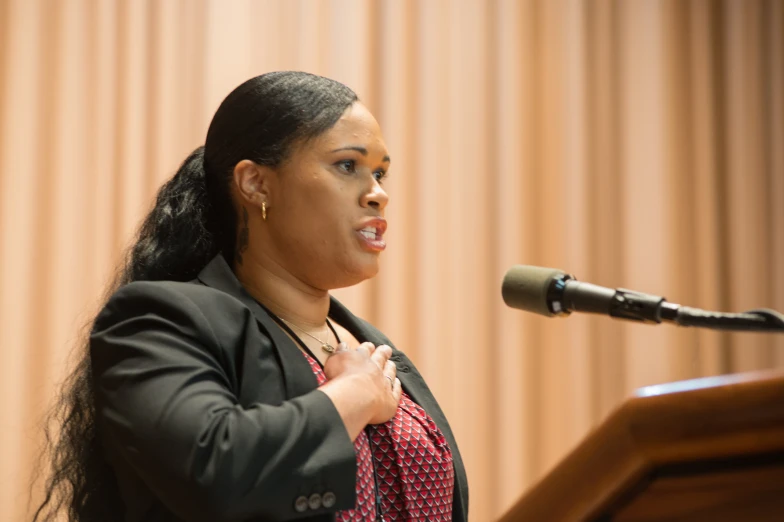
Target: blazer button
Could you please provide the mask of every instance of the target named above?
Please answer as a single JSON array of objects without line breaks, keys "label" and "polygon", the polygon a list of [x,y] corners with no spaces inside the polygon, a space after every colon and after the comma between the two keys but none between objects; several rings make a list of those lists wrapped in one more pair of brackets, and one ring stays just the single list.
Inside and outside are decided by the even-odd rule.
[{"label": "blazer button", "polygon": [[304,496],[299,496],[295,501],[294,508],[296,512],[301,513],[307,511],[309,503],[307,498]]},{"label": "blazer button", "polygon": [[322,508],[322,498],[320,494],[315,493],[310,496],[308,500],[308,504],[311,510],[316,510]]},{"label": "blazer button", "polygon": [[333,506],[334,505],[336,501],[336,497],[334,493],[330,492],[325,492],[322,498],[322,503],[325,508],[329,508]]}]

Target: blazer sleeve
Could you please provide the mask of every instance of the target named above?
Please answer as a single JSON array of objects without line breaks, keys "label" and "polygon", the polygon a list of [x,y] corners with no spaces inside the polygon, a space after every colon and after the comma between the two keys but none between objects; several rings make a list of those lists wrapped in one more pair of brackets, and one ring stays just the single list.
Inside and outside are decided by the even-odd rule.
[{"label": "blazer sleeve", "polygon": [[[352,443],[333,402],[318,389],[278,405],[255,404],[247,408],[240,407],[224,366],[227,357],[202,310],[190,298],[174,286],[141,281],[124,286],[114,294],[95,321],[90,340],[93,379],[99,428],[104,447],[131,468],[168,509],[186,521],[236,521],[259,517],[268,520],[286,520],[355,507],[356,457]],[[297,497],[330,491],[337,501],[331,507],[299,512],[294,508]]]}]

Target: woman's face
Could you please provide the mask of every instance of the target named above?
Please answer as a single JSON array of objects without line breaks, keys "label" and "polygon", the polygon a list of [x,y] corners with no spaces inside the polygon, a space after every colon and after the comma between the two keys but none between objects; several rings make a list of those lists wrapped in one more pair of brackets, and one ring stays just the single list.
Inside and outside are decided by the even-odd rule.
[{"label": "woman's face", "polygon": [[383,216],[389,198],[382,185],[390,160],[378,123],[365,106],[357,101],[346,110],[337,123],[329,131],[292,148],[288,157],[276,170],[270,181],[266,226],[270,250],[264,245],[260,245],[281,267],[304,283],[316,288],[326,290],[353,285],[373,276],[378,272],[379,256],[386,246],[383,236],[387,226]]}]

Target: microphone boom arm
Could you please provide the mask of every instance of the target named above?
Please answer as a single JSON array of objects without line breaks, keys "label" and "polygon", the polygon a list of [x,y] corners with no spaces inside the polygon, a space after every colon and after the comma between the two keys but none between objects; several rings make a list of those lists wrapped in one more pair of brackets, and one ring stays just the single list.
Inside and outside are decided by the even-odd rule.
[{"label": "microphone boom arm", "polygon": [[663,322],[671,322],[683,327],[699,327],[720,330],[772,332],[784,332],[784,315],[774,310],[761,309],[738,313],[715,312],[669,303],[663,297],[625,289],[611,289],[596,285],[575,280],[571,275],[563,273],[552,281],[547,291],[547,304],[552,315],[568,315],[573,311],[609,315],[614,318],[659,324]]}]

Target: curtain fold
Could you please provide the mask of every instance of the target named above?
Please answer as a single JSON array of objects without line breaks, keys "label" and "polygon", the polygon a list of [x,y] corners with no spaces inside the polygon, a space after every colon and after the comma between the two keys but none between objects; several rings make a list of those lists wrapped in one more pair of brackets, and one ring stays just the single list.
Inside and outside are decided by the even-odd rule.
[{"label": "curtain fold", "polygon": [[[204,139],[211,116],[224,96],[245,79],[270,70],[301,69],[335,78],[354,88],[380,121],[391,153],[388,248],[378,278],[334,293],[353,310],[378,325],[418,364],[455,430],[470,477],[472,520],[493,520],[637,387],[667,381],[784,365],[784,338],[758,334],[728,334],[632,324],[585,316],[553,321],[505,308],[499,294],[504,271],[516,263],[560,267],[591,283],[658,293],[677,303],[732,312],[762,306],[784,311],[784,4],[778,1],[574,0],[288,0],[142,0],[0,0],[0,359],[0,520],[29,520],[28,501],[33,458],[41,439],[41,418],[79,347],[81,333],[101,303],[103,290],[160,186]],[[41,499],[39,482],[31,503]]]}]

